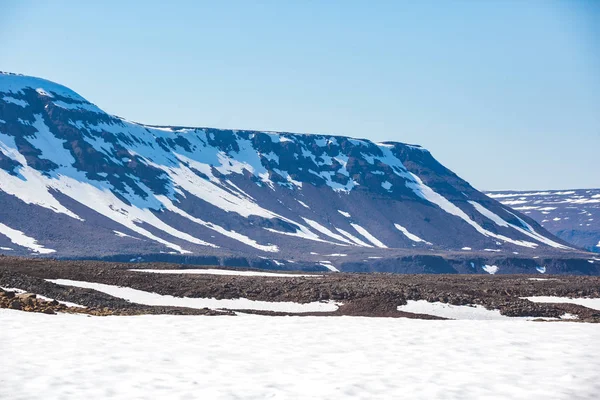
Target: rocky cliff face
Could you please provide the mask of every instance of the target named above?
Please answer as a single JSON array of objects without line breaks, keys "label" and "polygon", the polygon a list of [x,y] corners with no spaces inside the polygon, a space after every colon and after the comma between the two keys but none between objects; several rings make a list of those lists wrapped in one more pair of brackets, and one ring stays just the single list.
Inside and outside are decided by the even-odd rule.
[{"label": "rocky cliff face", "polygon": [[[0,246],[5,253],[46,255],[69,258],[102,258],[259,266],[272,268],[387,271],[464,272],[485,272],[489,262],[504,263],[500,272],[535,272],[539,262],[523,268],[521,261],[504,262],[511,259],[588,257],[548,232],[532,219],[480,193],[434,159],[430,153],[419,146],[389,142],[379,143],[348,137],[202,128],[147,126],[111,116],[66,87],[41,79],[11,74],[0,74]],[[440,265],[450,254],[465,267]],[[596,266],[591,263],[582,273],[597,273]]]}]

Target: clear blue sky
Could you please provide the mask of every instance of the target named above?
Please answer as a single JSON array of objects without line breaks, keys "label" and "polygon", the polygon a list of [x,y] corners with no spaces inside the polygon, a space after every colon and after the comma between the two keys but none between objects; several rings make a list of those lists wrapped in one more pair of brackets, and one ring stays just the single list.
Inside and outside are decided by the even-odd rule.
[{"label": "clear blue sky", "polygon": [[554,189],[600,187],[600,1],[553,0],[445,1],[182,1],[164,2],[142,1],[1,1],[0,6],[0,70],[39,76],[65,84],[110,113],[144,123],[335,134],[421,144],[432,151],[435,157],[479,189]]}]

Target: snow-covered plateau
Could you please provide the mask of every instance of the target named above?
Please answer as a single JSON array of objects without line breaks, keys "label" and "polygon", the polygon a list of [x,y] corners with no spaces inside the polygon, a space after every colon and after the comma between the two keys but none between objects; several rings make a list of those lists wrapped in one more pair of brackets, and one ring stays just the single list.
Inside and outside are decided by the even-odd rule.
[{"label": "snow-covered plateau", "polygon": [[[159,261],[201,265],[332,272],[366,272],[490,274],[535,273],[543,268],[549,274],[569,274],[600,275],[600,264],[587,262],[590,255],[551,234],[541,225],[514,207],[512,197],[489,198],[437,161],[426,148],[399,142],[376,142],[366,139],[331,135],[171,126],[151,126],[110,115],[69,88],[43,79],[0,72],[0,250],[11,255],[137,262]],[[596,194],[589,192],[583,198],[568,197],[576,206],[597,205]],[[586,224],[593,225],[593,215],[586,215]]]},{"label": "snow-covered plateau", "polygon": [[268,317],[244,315],[233,317],[155,316],[102,317],[62,314],[52,316],[1,309],[0,314],[0,341],[2,349],[0,383],[0,398],[13,400],[128,399],[333,399],[514,399],[597,399],[600,388],[597,372],[600,368],[600,331],[596,325],[565,322],[542,323],[519,321],[434,321],[382,318],[338,317]]}]

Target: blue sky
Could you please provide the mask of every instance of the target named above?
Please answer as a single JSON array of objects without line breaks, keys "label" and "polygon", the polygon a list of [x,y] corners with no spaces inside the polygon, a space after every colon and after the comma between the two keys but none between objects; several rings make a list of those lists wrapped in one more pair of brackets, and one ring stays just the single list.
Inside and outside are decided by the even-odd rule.
[{"label": "blue sky", "polygon": [[491,1],[176,1],[172,2],[144,1],[5,1],[0,2],[0,70],[39,76],[65,84],[110,113],[143,123],[338,134],[371,139],[376,141],[391,140],[424,145],[441,162],[480,189],[555,189],[600,187],[600,1],[565,0]]}]

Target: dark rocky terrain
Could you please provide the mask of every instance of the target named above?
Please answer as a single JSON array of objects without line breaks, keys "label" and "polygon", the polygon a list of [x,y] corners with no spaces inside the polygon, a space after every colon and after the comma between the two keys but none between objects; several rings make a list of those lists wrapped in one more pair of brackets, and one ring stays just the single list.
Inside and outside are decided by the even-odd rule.
[{"label": "dark rocky terrain", "polygon": [[485,196],[436,160],[425,148],[397,142],[377,142],[340,136],[203,128],[147,126],[110,115],[68,88],[42,79],[0,72],[0,252],[13,255],[137,262],[154,261],[279,269],[417,273],[498,273],[600,274],[597,262],[587,253],[550,234],[533,219]]},{"label": "dark rocky terrain", "polygon": [[[565,313],[577,315],[580,322],[600,322],[600,311],[573,304],[557,304],[535,303],[519,298],[529,296],[600,297],[600,277],[566,276],[553,276],[537,281],[526,275],[491,276],[487,275],[431,275],[357,274],[327,274],[316,277],[261,277],[188,274],[160,274],[130,271],[131,264],[90,261],[64,261],[2,257],[0,261],[0,286],[20,289],[62,301],[68,301],[88,307],[99,315],[156,313],[165,314],[224,314],[226,310],[198,310],[186,308],[142,306],[93,290],[54,284],[44,279],[69,279],[130,287],[135,289],[180,297],[197,297],[222,299],[241,298],[268,301],[290,301],[302,303],[330,300],[340,301],[344,304],[334,313],[308,313],[302,315],[350,315],[388,317],[431,318],[435,317],[397,311],[397,307],[409,300],[422,300],[460,305],[480,304],[489,309],[498,309],[504,315],[555,318]],[[146,269],[178,269],[180,265],[151,263],[139,265]],[[282,313],[245,311],[273,315],[283,315]]]},{"label": "dark rocky terrain", "polygon": [[586,250],[600,253],[600,189],[575,189],[577,190],[545,191],[530,191],[526,192],[518,191],[486,192],[488,196],[513,209],[534,219],[546,229],[563,240]]}]

